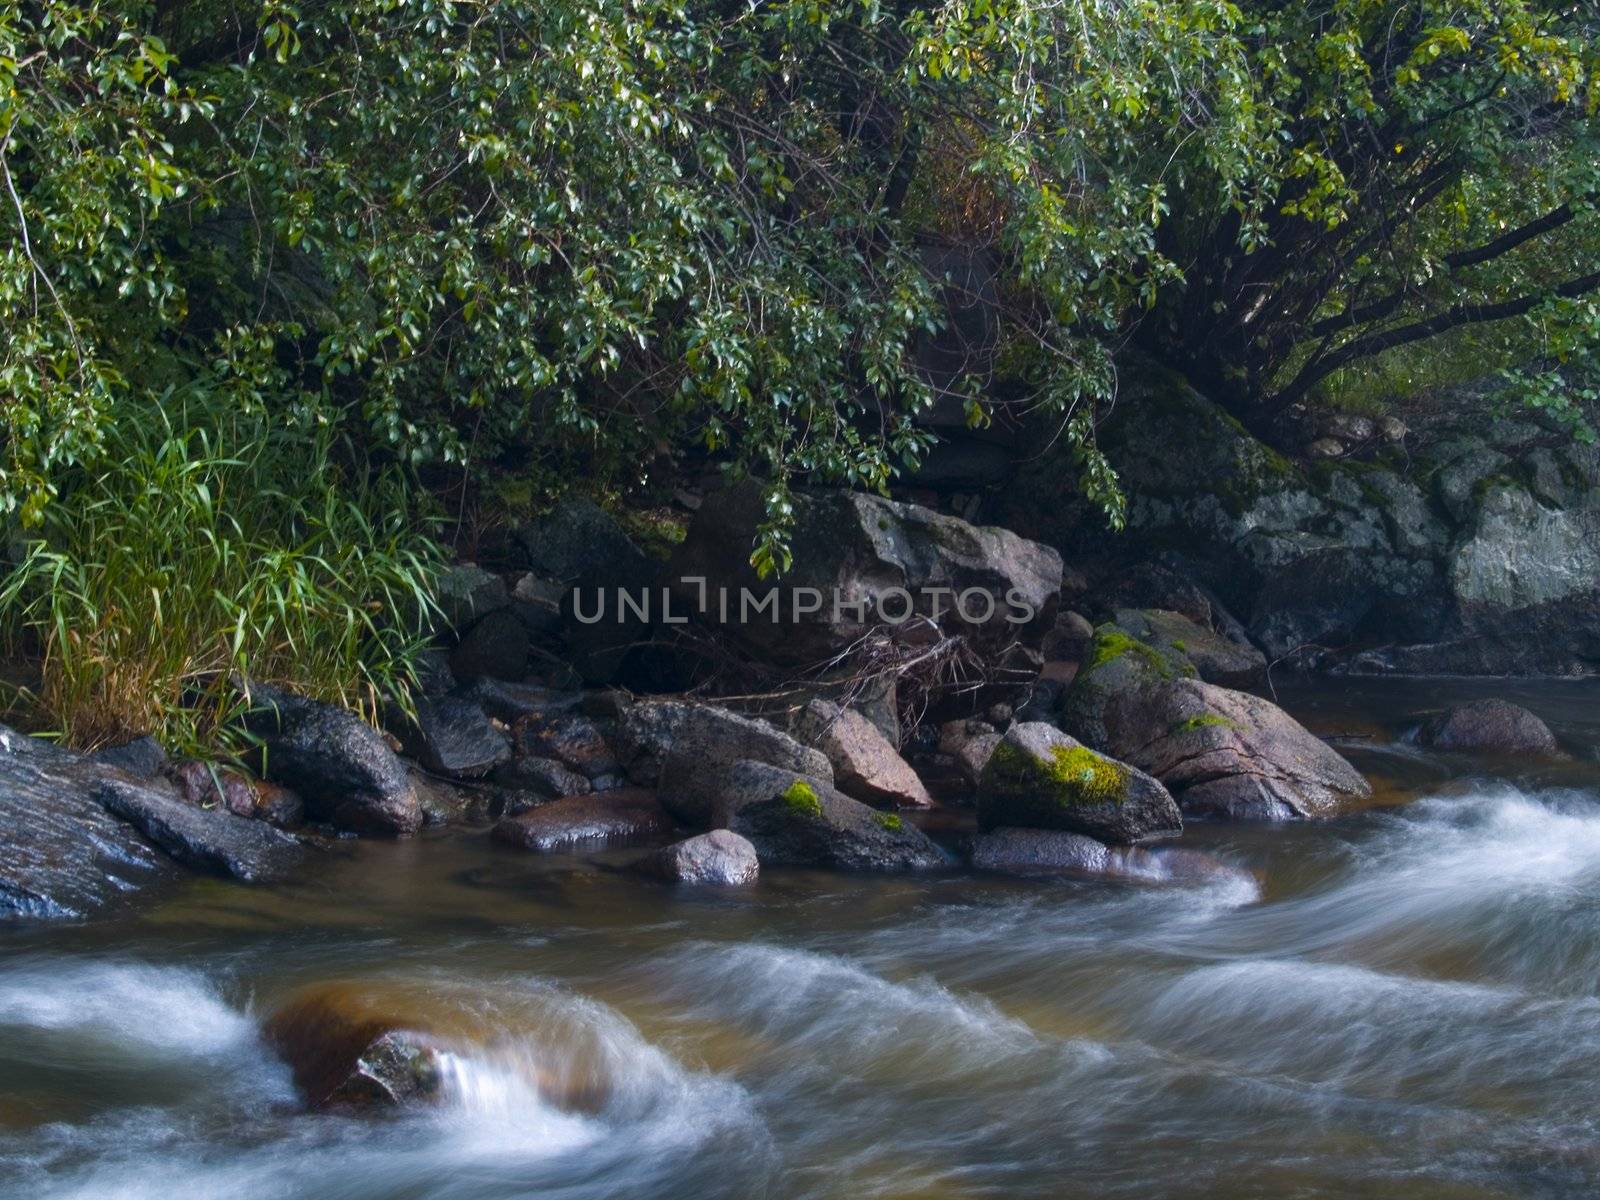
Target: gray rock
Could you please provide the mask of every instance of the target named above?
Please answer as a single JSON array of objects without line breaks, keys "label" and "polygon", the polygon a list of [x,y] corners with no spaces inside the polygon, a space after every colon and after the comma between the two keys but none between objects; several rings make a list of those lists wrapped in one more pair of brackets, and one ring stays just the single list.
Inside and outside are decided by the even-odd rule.
[{"label": "gray rock", "polygon": [[1210,855],[1180,848],[1148,848],[1136,846],[1110,846],[1083,835],[1055,830],[1000,828],[975,838],[970,858],[975,869],[1025,876],[1067,874],[1098,879],[1144,883],[1175,883],[1200,882],[1227,877],[1244,879],[1249,877]]},{"label": "gray rock", "polygon": [[672,820],[648,789],[626,788],[600,793],[563,798],[500,821],[492,830],[493,839],[504,844],[541,852],[568,850],[587,843],[622,845],[659,837],[672,832]]},{"label": "gray rock", "polygon": [[917,775],[873,723],[860,713],[822,700],[812,700],[795,717],[794,732],[801,741],[823,752],[832,766],[835,785],[844,794],[872,805],[927,808],[934,802]]},{"label": "gray rock", "polygon": [[471,562],[450,567],[439,578],[435,598],[447,628],[460,632],[489,613],[505,607],[510,603],[510,596],[502,579]]},{"label": "gray rock", "polygon": [[251,708],[244,717],[246,727],[263,743],[262,776],[295,790],[304,800],[308,816],[354,832],[404,835],[416,832],[423,820],[420,805],[404,765],[378,732],[347,710],[257,684],[250,686]]},{"label": "gray rock", "polygon": [[134,784],[136,777],[0,725],[0,917],[76,917],[86,915],[175,873],[169,860],[150,846],[132,827],[107,812],[97,798],[105,781],[120,778]]},{"label": "gray rock", "polygon": [[947,865],[947,856],[910,822],[895,814],[877,811],[836,791],[823,779],[811,778],[764,763],[742,761],[708,765],[696,783],[694,811],[706,813],[709,824],[729,828],[752,841],[763,865],[816,866],[842,870],[891,872],[933,869]]},{"label": "gray rock", "polygon": [[462,680],[473,680],[481,677],[514,682],[525,677],[529,663],[530,637],[526,625],[509,609],[501,609],[490,613],[472,625],[452,652],[450,658],[450,667],[455,677]]},{"label": "gray rock", "polygon": [[302,849],[295,840],[262,822],[242,817],[221,808],[198,808],[162,790],[109,778],[98,785],[97,797],[106,810],[137,828],[148,839],[176,861],[192,869],[249,882],[265,882],[283,875],[298,861]]},{"label": "gray rock", "polygon": [[1099,627],[1089,654],[1062,698],[1060,725],[1068,733],[1091,747],[1101,748],[1110,742],[1105,726],[1106,710],[1119,696],[1132,693],[1148,685],[1193,675],[1196,669],[1186,656],[1175,649],[1148,645],[1123,627],[1110,622]]},{"label": "gray rock", "polygon": [[512,816],[544,802],[569,796],[583,795],[595,790],[589,779],[554,759],[535,757],[523,757],[506,764],[496,770],[493,781],[502,789],[502,807],[505,815]]},{"label": "gray rock", "polygon": [[[796,495],[794,565],[781,581],[758,580],[748,561],[748,546],[766,517],[759,488],[742,486],[708,496],[669,566],[670,585],[691,612],[700,606],[703,578],[706,611],[699,615],[769,661],[784,665],[813,664],[850,647],[872,628],[896,623],[906,605],[896,589],[908,594],[919,614],[942,608],[938,626],[947,633],[963,633],[976,647],[997,652],[1015,642],[1036,646],[1054,622],[1062,575],[1061,558],[1055,551],[1000,528],[975,526],[925,508],[839,490]],[[744,620],[739,609],[742,588],[761,598],[775,590],[781,619]],[[968,594],[965,616],[949,598],[924,593],[930,587]],[[725,623],[716,598],[724,590],[731,600]],[[978,593],[986,593],[993,606],[980,602]]]},{"label": "gray rock", "polygon": [[1160,779],[1176,798],[1184,814],[1242,820],[1277,820],[1334,816],[1344,804],[1371,796],[1370,786],[1346,760],[1275,705],[1259,697],[1190,679],[1178,679],[1124,693],[1106,709],[1107,750]]},{"label": "gray rock", "polygon": [[1418,732],[1418,742],[1438,749],[1515,754],[1555,755],[1558,751],[1556,737],[1537,715],[1522,707],[1500,699],[1484,699],[1456,705],[1423,721]]},{"label": "gray rock", "polygon": [[525,717],[534,716],[548,718],[578,709],[583,697],[581,692],[506,681],[482,675],[454,689],[456,695],[479,705],[486,715],[510,725]]},{"label": "gray rock", "polygon": [[152,735],[146,735],[123,744],[99,749],[91,757],[96,761],[105,765],[117,768],[139,778],[152,778],[160,775],[167,766],[168,757],[164,749]]},{"label": "gray rock", "polygon": [[674,883],[696,885],[740,886],[755,882],[759,872],[757,850],[749,840],[729,830],[717,829],[668,846],[644,859],[634,867],[642,874]]},{"label": "gray rock", "polygon": [[1005,826],[1065,830],[1116,843],[1130,843],[1175,836],[1183,830],[1178,807],[1162,784],[1141,770],[1091,750],[1054,727],[1043,723],[1020,723],[1009,729],[988,759],[979,781],[978,822],[985,830]]},{"label": "gray rock", "polygon": [[457,779],[480,779],[511,758],[511,745],[507,736],[495,728],[481,707],[473,701],[457,696],[448,696],[435,699],[423,697],[416,700],[414,717],[397,721],[405,750],[428,770]]},{"label": "gray rock", "polygon": [[699,766],[747,759],[766,762],[790,772],[822,778],[832,787],[832,767],[824,754],[797,741],[794,737],[766,721],[737,714],[712,705],[662,701],[633,704],[619,723],[616,738],[619,761],[630,778],[653,786],[659,781],[664,794],[673,790],[667,767],[674,766],[673,777],[680,780],[690,778]]},{"label": "gray rock", "polygon": [[612,517],[592,502],[581,499],[570,499],[562,502],[548,514],[515,531],[514,538],[525,556],[526,564],[548,580],[569,584],[598,571],[618,579],[630,577],[641,569],[653,570],[653,566]]},{"label": "gray rock", "polygon": [[621,767],[604,733],[597,722],[578,712],[560,712],[547,716],[531,715],[517,722],[515,732],[518,757],[554,758],[594,782],[601,777],[619,775]]},{"label": "gray rock", "polygon": [[1305,453],[1308,458],[1314,459],[1329,460],[1342,458],[1347,452],[1347,447],[1345,443],[1333,437],[1322,437],[1314,440],[1305,447]]},{"label": "gray rock", "polygon": [[1199,679],[1232,687],[1248,687],[1264,682],[1267,668],[1265,656],[1253,646],[1242,645],[1221,636],[1178,613],[1157,609],[1117,610],[1114,623],[1143,642],[1163,651],[1180,655],[1190,661]]}]

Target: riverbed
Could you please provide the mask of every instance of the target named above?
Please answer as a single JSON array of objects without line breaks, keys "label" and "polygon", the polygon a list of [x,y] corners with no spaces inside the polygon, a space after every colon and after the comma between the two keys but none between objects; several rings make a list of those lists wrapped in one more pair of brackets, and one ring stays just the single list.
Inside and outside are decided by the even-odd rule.
[{"label": "riverbed", "polygon": [[[0,930],[0,1195],[21,1199],[466,1200],[643,1198],[1310,1197],[1492,1198],[1595,1195],[1600,1174],[1600,684],[1341,681],[1284,690],[1281,700],[1375,780],[1375,804],[1333,822],[1271,828],[1192,824],[1182,841],[1238,869],[1186,885],[1158,886],[949,874],[902,879],[774,870],[737,892],[674,891],[623,872],[636,850],[537,856],[491,845],[483,831],[439,831],[408,842],[341,841],[288,884],[267,890],[194,879],[106,919]],[[306,1113],[259,1031],[261,1018],[300,986],[338,980],[396,989],[467,1014],[488,1034],[449,1061],[440,1105],[396,1118]],[[1423,752],[1399,736],[1402,713],[1486,693],[1539,711],[1574,753],[1566,764],[1496,762]],[[603,1080],[602,1103],[561,1108],[529,1084],[529,1063]]]}]

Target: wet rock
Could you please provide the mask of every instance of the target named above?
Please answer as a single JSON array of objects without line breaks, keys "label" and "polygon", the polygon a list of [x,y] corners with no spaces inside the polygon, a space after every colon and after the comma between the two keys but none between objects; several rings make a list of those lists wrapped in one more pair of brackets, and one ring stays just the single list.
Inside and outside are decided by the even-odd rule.
[{"label": "wet rock", "polygon": [[583,795],[595,790],[587,778],[554,759],[527,757],[514,760],[497,769],[493,777],[501,792],[502,813],[507,816],[512,816],[543,803],[564,797]]},{"label": "wet rock", "polygon": [[668,846],[642,860],[634,868],[643,874],[670,882],[695,885],[741,886],[754,882],[759,872],[757,850],[749,840],[726,829],[717,829]]},{"label": "wet rock", "polygon": [[495,794],[480,784],[457,781],[428,773],[419,767],[409,771],[412,784],[416,792],[426,826],[482,824],[492,815],[497,815]]},{"label": "wet rock", "polygon": [[475,702],[456,695],[436,698],[418,697],[413,717],[401,716],[397,721],[405,751],[430,771],[458,779],[480,779],[512,758],[510,739],[494,726],[482,708]]},{"label": "wet rock", "polygon": [[836,787],[847,795],[875,806],[932,807],[933,800],[916,774],[878,729],[862,714],[822,700],[811,701],[797,714],[793,728],[801,741],[823,752],[831,764]]},{"label": "wet rock", "polygon": [[85,915],[175,872],[170,861],[142,839],[131,826],[107,812],[98,799],[100,785],[108,779],[136,780],[118,770],[0,725],[0,917],[72,917]]},{"label": "wet rock", "polygon": [[500,821],[491,832],[494,840],[525,849],[546,852],[570,849],[585,843],[625,844],[661,836],[672,832],[672,821],[651,790],[639,788],[621,788],[600,793],[562,798]]},{"label": "wet rock", "polygon": [[920,831],[899,815],[875,810],[834,790],[824,779],[810,778],[763,763],[742,761],[708,766],[700,780],[701,800],[712,821],[751,840],[763,865],[820,866],[839,870],[892,872],[933,869],[947,865],[947,856]]},{"label": "wet rock", "polygon": [[621,767],[606,738],[595,721],[575,711],[551,715],[533,714],[518,721],[514,727],[518,757],[542,757],[555,759],[593,781],[621,774]]},{"label": "wet rock", "polygon": [[530,648],[530,636],[525,625],[510,610],[503,609],[492,612],[474,624],[451,653],[450,666],[456,678],[466,680],[484,677],[507,681],[521,680],[527,672]]},{"label": "wet rock", "polygon": [[149,779],[161,775],[167,766],[168,757],[164,749],[152,735],[146,735],[123,744],[100,749],[91,756],[96,762],[125,771],[136,777]]},{"label": "wet rock", "polygon": [[1418,731],[1418,741],[1423,745],[1439,749],[1513,754],[1518,753],[1553,755],[1559,751],[1555,736],[1540,718],[1525,708],[1500,699],[1483,699],[1454,706],[1423,721]]},{"label": "wet rock", "polygon": [[975,869],[1018,875],[1071,874],[1103,879],[1145,883],[1197,882],[1226,877],[1248,878],[1210,855],[1180,848],[1149,848],[1134,846],[1110,846],[1084,835],[1055,830],[999,828],[974,839],[970,860]]},{"label": "wet rock", "polygon": [[1114,623],[1143,642],[1167,652],[1181,655],[1189,661],[1200,679],[1231,687],[1248,687],[1265,681],[1267,666],[1266,657],[1254,646],[1242,645],[1217,634],[1179,613],[1157,609],[1117,610]]},{"label": "wet rock", "polygon": [[633,575],[638,569],[655,570],[648,558],[633,542],[615,519],[591,501],[575,499],[562,502],[548,514],[519,529],[514,536],[527,565],[548,579],[570,584],[597,571],[603,571],[617,578]]},{"label": "wet rock", "polygon": [[1001,734],[986,722],[967,719],[948,722],[940,727],[939,752],[950,757],[962,778],[972,787],[976,787],[986,764],[1001,740]]},{"label": "wet rock", "polygon": [[262,780],[252,779],[236,771],[216,765],[189,760],[169,766],[166,776],[177,787],[180,797],[189,804],[202,808],[220,808],[237,816],[256,818],[281,827],[298,825],[304,820],[304,803],[293,790]]},{"label": "wet rock", "polygon": [[510,725],[525,717],[538,716],[548,718],[577,709],[584,697],[581,692],[501,680],[482,675],[455,688],[456,696],[477,703],[489,717]]},{"label": "wet rock", "polygon": [[246,727],[263,742],[262,775],[295,790],[304,800],[308,817],[359,833],[407,835],[416,831],[423,821],[420,805],[404,766],[381,735],[350,711],[260,685],[251,685],[252,707],[245,717]]},{"label": "wet rock", "polygon": [[1144,771],[1091,750],[1051,725],[1024,722],[1009,729],[990,756],[979,780],[978,817],[981,829],[1005,826],[1065,830],[1116,843],[1132,843],[1180,834],[1183,820],[1168,790]]},{"label": "wet rock", "polygon": [[136,827],[146,838],[178,862],[192,869],[248,882],[264,882],[281,876],[297,862],[302,850],[297,842],[266,824],[220,808],[201,809],[165,791],[129,782],[105,780],[98,786],[98,799],[107,811]]},{"label": "wet rock", "polygon": [[[757,578],[748,561],[747,547],[766,515],[760,489],[743,485],[707,497],[671,563],[668,575],[681,602],[693,612],[707,596],[702,620],[717,626],[768,661],[789,666],[815,663],[851,646],[874,626],[903,626],[904,592],[921,615],[941,609],[937,624],[943,632],[965,634],[974,647],[996,652],[1017,642],[1035,647],[1053,625],[1062,575],[1061,558],[1055,551],[1000,528],[975,526],[932,510],[858,493],[823,491],[795,496],[794,568],[778,584]],[[742,588],[761,598],[776,590],[781,620],[744,620],[738,611]],[[964,612],[947,593],[937,597],[924,591],[932,587],[968,594]],[[727,619],[722,618],[716,598],[725,590],[731,601]]]},{"label": "wet rock", "polygon": [[503,579],[474,564],[466,563],[450,567],[439,577],[435,597],[447,628],[461,632],[489,613],[506,607],[511,601]]},{"label": "wet rock", "polygon": [[1232,819],[1269,820],[1324,817],[1336,814],[1345,803],[1370,797],[1371,787],[1350,764],[1281,709],[1260,697],[1184,678],[1123,694],[1106,710],[1107,749],[1160,779],[1177,799],[1185,814]]},{"label": "wet rock", "polygon": [[264,1037],[290,1067],[297,1090],[308,1107],[387,1108],[415,1104],[436,1098],[441,1088],[440,1047],[429,1033],[412,1027],[403,1014],[388,1012],[353,987],[326,986],[307,990],[273,1014],[264,1027]]}]

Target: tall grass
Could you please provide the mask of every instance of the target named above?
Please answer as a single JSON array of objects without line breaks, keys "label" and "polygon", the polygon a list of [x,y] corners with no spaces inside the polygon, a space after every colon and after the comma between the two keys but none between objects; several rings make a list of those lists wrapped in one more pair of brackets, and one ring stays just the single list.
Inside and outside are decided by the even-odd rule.
[{"label": "tall grass", "polygon": [[386,699],[408,695],[416,655],[425,643],[440,554],[414,515],[414,498],[394,474],[371,479],[338,465],[328,433],[292,430],[261,415],[227,411],[204,396],[168,397],[161,402],[122,411],[109,430],[103,456],[71,475],[0,589],[0,626],[13,653],[37,655],[40,669],[31,720],[84,748],[152,731],[172,745],[197,749],[225,736],[239,699],[229,677],[241,674],[349,705],[371,716]]}]

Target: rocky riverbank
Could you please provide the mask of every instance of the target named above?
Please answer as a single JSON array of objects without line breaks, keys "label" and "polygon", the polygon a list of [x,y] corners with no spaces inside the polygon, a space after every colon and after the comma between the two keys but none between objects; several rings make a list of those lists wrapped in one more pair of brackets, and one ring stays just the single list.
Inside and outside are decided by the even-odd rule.
[{"label": "rocky riverbank", "polygon": [[[522,563],[504,573],[464,564],[447,579],[444,627],[415,705],[394,709],[379,732],[340,708],[252,685],[243,722],[259,750],[248,775],[221,764],[170,761],[149,738],[87,758],[5,730],[0,737],[0,906],[12,916],[83,916],[185,868],[261,884],[298,870],[339,837],[409,837],[425,827],[450,827],[527,854],[637,844],[639,874],[694,885],[745,885],[768,866],[893,873],[975,869],[1159,881],[1223,868],[1170,845],[1190,820],[1290,822],[1330,818],[1366,805],[1372,789],[1358,771],[1269,698],[1266,656],[1279,646],[1230,614],[1218,591],[1167,566],[1115,577],[1099,592],[1051,546],[914,505],[837,492],[802,499],[799,569],[776,584],[754,578],[743,556],[760,513],[748,490],[707,495],[672,562],[652,561],[600,509],[573,503],[519,534]],[[1417,737],[1442,747],[1544,756],[1559,748],[1532,713],[1494,705],[1416,716]]]}]

